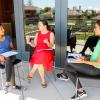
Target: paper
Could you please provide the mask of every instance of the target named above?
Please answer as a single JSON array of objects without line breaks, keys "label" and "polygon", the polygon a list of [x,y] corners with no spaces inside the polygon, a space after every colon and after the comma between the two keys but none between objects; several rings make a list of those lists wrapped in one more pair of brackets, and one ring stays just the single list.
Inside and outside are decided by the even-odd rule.
[{"label": "paper", "polygon": [[80,63],[76,61],[76,58],[78,58],[82,57],[82,55],[78,53],[68,53],[68,58],[66,59],[68,63]]},{"label": "paper", "polygon": [[66,59],[68,63],[80,63],[76,61],[77,60],[73,58],[68,58]]},{"label": "paper", "polygon": [[0,55],[1,55],[5,57],[9,57],[15,55],[17,55],[19,53],[15,51],[9,51],[1,54]]},{"label": "paper", "polygon": [[68,53],[68,56],[73,56],[74,58],[78,58],[82,57],[82,55],[78,53]]}]

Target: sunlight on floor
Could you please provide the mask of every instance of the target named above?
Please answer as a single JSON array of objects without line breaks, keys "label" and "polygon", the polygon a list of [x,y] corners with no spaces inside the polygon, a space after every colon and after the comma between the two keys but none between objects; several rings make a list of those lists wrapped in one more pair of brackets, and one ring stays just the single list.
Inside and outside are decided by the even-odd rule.
[{"label": "sunlight on floor", "polygon": [[[1,91],[0,92],[0,98],[2,98],[2,100],[20,100],[20,96],[22,95],[18,95],[13,93],[9,93],[5,94],[3,90]],[[38,100],[33,98],[28,97],[24,99],[27,100]]]},{"label": "sunlight on floor", "polygon": [[5,94],[4,91],[0,91],[0,98],[2,98],[2,100],[19,100],[20,95],[12,94],[14,93],[9,93]]},{"label": "sunlight on floor", "polygon": [[27,97],[25,100],[38,100],[36,99],[35,99]]}]

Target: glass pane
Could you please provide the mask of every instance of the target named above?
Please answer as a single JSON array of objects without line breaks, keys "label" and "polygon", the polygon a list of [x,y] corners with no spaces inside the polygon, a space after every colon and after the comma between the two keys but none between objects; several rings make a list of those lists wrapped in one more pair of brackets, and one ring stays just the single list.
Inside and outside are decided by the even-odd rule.
[{"label": "glass pane", "polygon": [[[24,26],[25,32],[25,36],[27,35],[31,36],[32,40],[34,39],[35,34],[38,29],[37,28],[37,24],[40,18],[41,19],[46,19],[48,21],[50,28],[50,29],[54,29],[55,25],[55,0],[24,0],[24,24],[25,22]],[[27,47],[26,45],[26,50],[28,50]]]},{"label": "glass pane", "polygon": [[[85,43],[88,38],[89,37],[94,35],[94,24],[97,19],[100,18],[100,0],[96,0],[96,2],[92,2],[92,0],[68,0],[68,6],[67,10],[68,16],[68,41],[67,41],[69,46],[72,48],[76,47],[75,48],[75,51],[80,52],[82,49]],[[70,48],[69,47],[66,49],[70,51]],[[91,51],[87,50],[88,52],[86,53],[91,53],[89,52]],[[76,45],[75,44],[76,41]],[[76,40],[75,39],[76,37]]]}]

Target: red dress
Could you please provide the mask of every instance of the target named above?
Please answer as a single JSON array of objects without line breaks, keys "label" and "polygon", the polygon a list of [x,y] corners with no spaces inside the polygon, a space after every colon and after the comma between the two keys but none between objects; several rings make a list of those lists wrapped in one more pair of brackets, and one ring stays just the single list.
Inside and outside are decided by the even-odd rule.
[{"label": "red dress", "polygon": [[50,51],[50,49],[47,45],[47,44],[43,42],[45,41],[43,40],[48,39],[49,43],[50,41],[50,31],[49,31],[45,34],[41,34],[41,32],[38,32],[37,41],[37,46],[36,46],[34,51],[30,60],[30,64],[33,68],[34,66],[34,64],[43,64],[43,66],[44,66],[46,71],[51,71],[53,67],[52,68],[54,61],[54,57],[53,59],[54,55],[52,48]]}]

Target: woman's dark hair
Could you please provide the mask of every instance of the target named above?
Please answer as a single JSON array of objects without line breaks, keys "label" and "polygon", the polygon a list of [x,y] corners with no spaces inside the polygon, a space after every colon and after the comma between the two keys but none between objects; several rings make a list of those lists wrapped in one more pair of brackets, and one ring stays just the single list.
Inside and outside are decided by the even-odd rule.
[{"label": "woman's dark hair", "polygon": [[43,23],[44,26],[45,24],[48,30],[49,28],[49,26],[47,21],[45,20],[40,20],[38,21]]},{"label": "woman's dark hair", "polygon": [[96,23],[97,24],[100,26],[100,20],[97,20]]},{"label": "woman's dark hair", "polygon": [[1,22],[0,25],[1,26],[2,26]]}]

